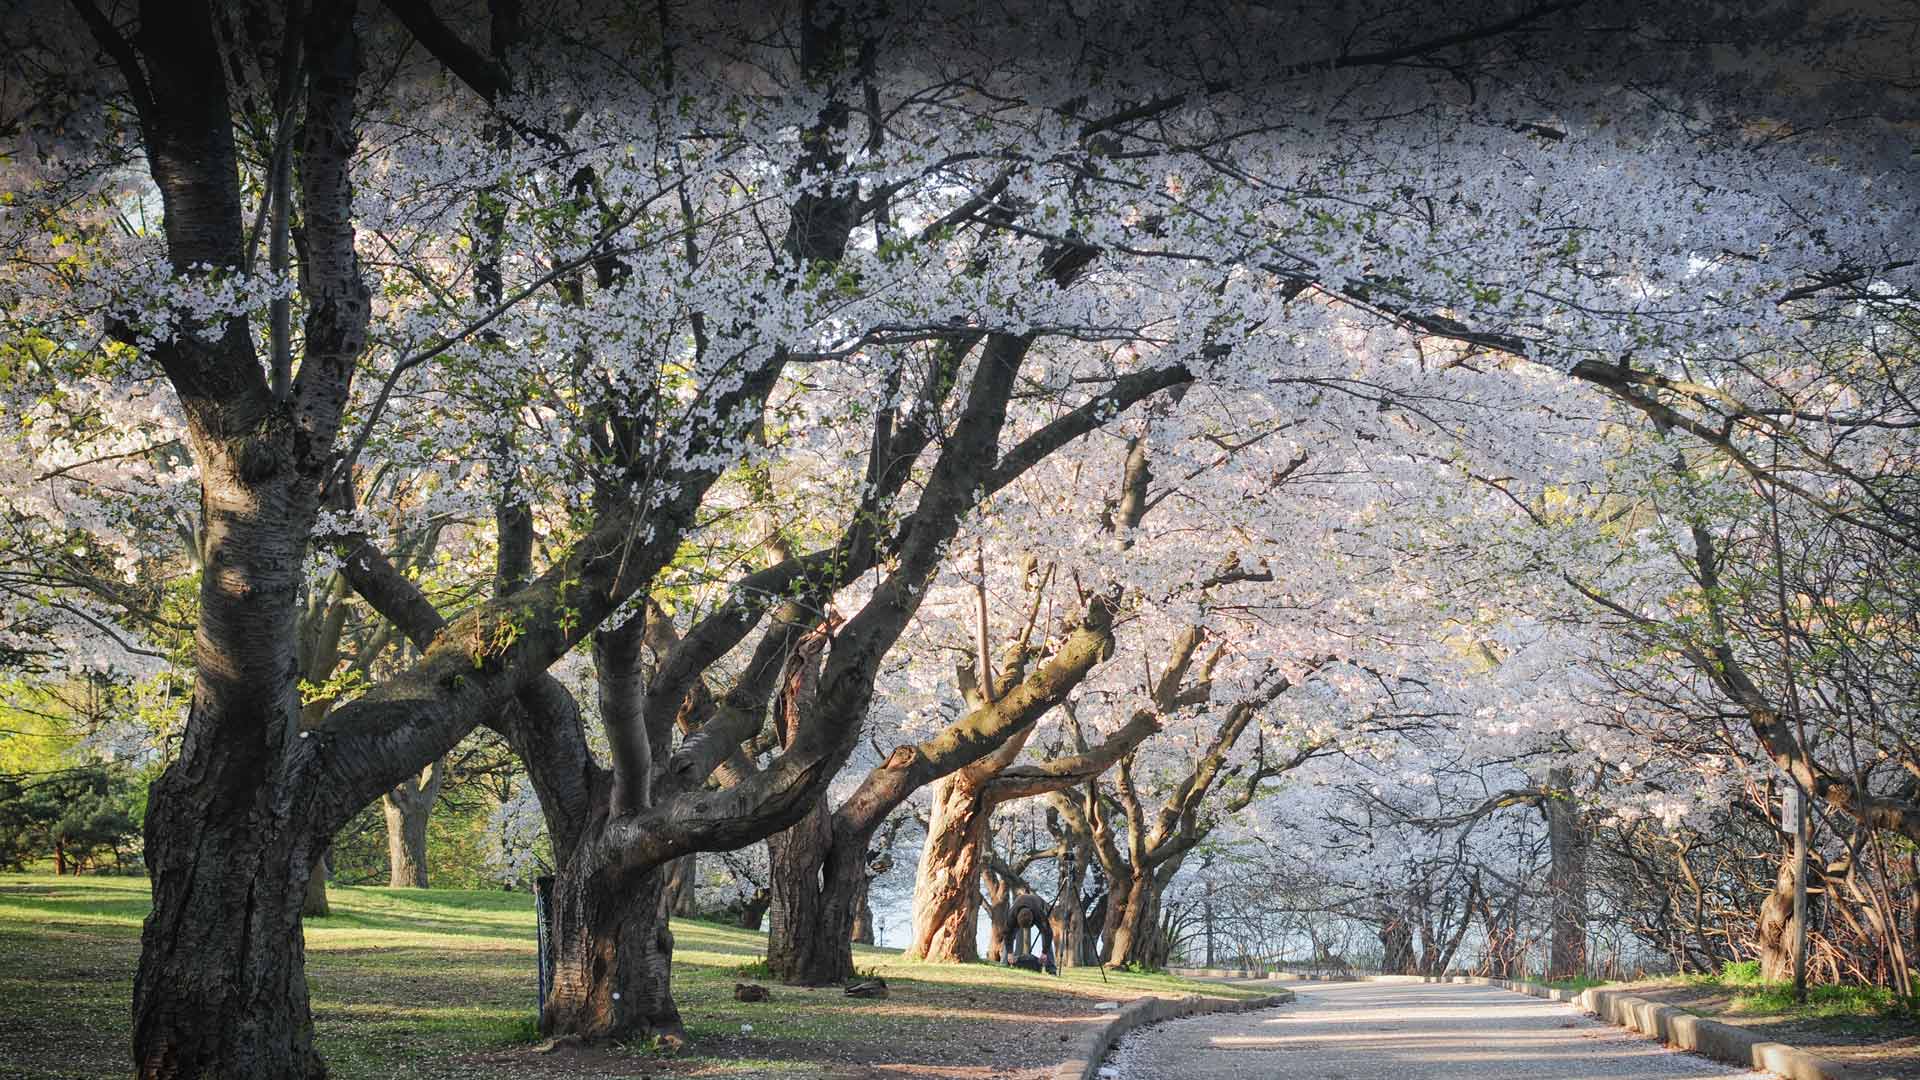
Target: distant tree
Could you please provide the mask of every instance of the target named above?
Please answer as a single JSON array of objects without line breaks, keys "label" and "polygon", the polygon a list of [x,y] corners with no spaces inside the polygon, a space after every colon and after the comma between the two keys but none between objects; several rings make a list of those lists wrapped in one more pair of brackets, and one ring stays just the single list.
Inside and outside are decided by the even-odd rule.
[{"label": "distant tree", "polygon": [[143,788],[125,766],[92,764],[49,775],[0,777],[0,866],[16,870],[51,857],[56,874],[77,873],[110,858],[118,869],[124,853],[135,846],[140,834],[139,809],[144,800]]}]

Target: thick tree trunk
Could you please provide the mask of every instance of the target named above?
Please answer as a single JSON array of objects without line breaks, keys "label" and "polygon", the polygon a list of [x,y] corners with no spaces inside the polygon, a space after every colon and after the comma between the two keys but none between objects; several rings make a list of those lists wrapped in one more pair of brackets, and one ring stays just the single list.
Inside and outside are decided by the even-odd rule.
[{"label": "thick tree trunk", "polygon": [[[197,816],[196,830],[184,831],[176,823],[182,800],[170,794],[163,809],[149,818],[149,858],[160,855],[152,870],[154,907],[143,935],[143,956],[135,982],[135,1051],[139,1075],[146,1078],[203,1077],[323,1077],[326,1071],[313,1046],[301,920],[309,874],[288,869],[306,865],[306,856],[285,827],[265,836],[242,819],[220,826],[217,815]],[[154,815],[169,823],[155,828]],[[171,926],[160,920],[174,914]]]},{"label": "thick tree trunk", "polygon": [[768,838],[771,898],[769,928],[768,961],[773,977],[791,985],[837,985],[854,977],[852,944],[857,914],[866,894],[865,854],[871,834],[854,835],[835,832],[824,797],[796,826]]},{"label": "thick tree trunk", "polygon": [[308,880],[308,884],[302,911],[303,918],[326,917],[330,915],[330,907],[327,890],[328,868],[330,852],[323,852]]},{"label": "thick tree trunk", "polygon": [[1010,900],[1012,892],[1012,885],[990,870],[983,877],[985,907],[988,913],[989,931],[989,941],[986,959],[989,963],[1003,963],[1013,954],[1008,951],[1021,943],[1010,939],[1007,925],[1011,909]]},{"label": "thick tree trunk", "polygon": [[1089,852],[1085,843],[1069,846],[1067,857],[1061,860],[1051,919],[1058,965],[1062,967],[1095,965],[1099,962],[1087,932],[1086,915],[1081,902]]},{"label": "thick tree trunk", "polygon": [[870,904],[870,892],[871,878],[862,874],[856,895],[852,928],[850,935],[852,944],[874,945],[876,941],[876,932],[874,916]]},{"label": "thick tree trunk", "polygon": [[1787,982],[1792,980],[1794,968],[1794,910],[1795,876],[1791,854],[1782,856],[1777,873],[1775,886],[1762,903],[1758,917],[1758,939],[1762,978],[1769,982]]},{"label": "thick tree trunk", "polygon": [[386,793],[382,800],[387,832],[390,877],[389,886],[396,888],[428,888],[427,837],[429,819],[444,779],[444,768],[436,761],[416,779],[411,778]]},{"label": "thick tree trunk", "polygon": [[1158,935],[1159,897],[1152,875],[1136,871],[1123,890],[1117,889],[1110,898],[1105,934],[1108,944],[1107,963],[1117,965],[1132,963],[1145,967],[1158,967],[1156,939]]},{"label": "thick tree trunk", "polygon": [[697,912],[697,854],[688,854],[668,863],[666,887],[663,898],[666,912],[673,917],[693,917]]},{"label": "thick tree trunk", "polygon": [[771,891],[766,888],[760,888],[743,901],[737,922],[741,928],[756,931],[761,928],[771,904]]},{"label": "thick tree trunk", "polygon": [[[1586,839],[1581,824],[1578,807],[1570,797],[1558,794],[1545,800],[1550,854],[1550,876],[1551,924],[1548,979],[1578,978],[1585,974],[1587,963],[1587,914]],[[1549,775],[1549,785],[1557,794],[1568,791],[1569,779],[1564,770],[1553,770]]]},{"label": "thick tree trunk", "polygon": [[1383,974],[1412,974],[1417,970],[1412,931],[1406,920],[1397,914],[1392,914],[1378,933],[1382,948],[1381,970]]},{"label": "thick tree trunk", "polygon": [[235,463],[218,461],[203,469],[203,563],[194,696],[179,755],[151,789],[144,837],[153,897],[134,985],[134,1057],[141,1077],[318,1077],[325,1071],[313,1047],[300,925],[308,879],[324,840],[308,835],[296,819],[312,746],[299,739],[296,610],[310,510],[286,483],[248,487],[222,470]]},{"label": "thick tree trunk", "polygon": [[934,787],[932,812],[917,871],[913,907],[913,940],[907,955],[935,962],[973,962],[978,960],[976,890],[983,863],[982,852],[990,811],[965,770],[944,778]]},{"label": "thick tree trunk", "polygon": [[834,980],[813,978],[824,965],[823,954],[831,950],[826,929],[821,924],[821,872],[832,844],[829,811],[823,798],[792,828],[768,837],[770,908],[767,961],[773,977],[787,984],[820,985]]},{"label": "thick tree trunk", "polygon": [[389,888],[427,888],[428,884],[426,843],[428,814],[425,810],[400,804],[391,794],[382,798],[387,831],[389,866]]},{"label": "thick tree trunk", "polygon": [[574,1036],[589,1041],[611,1040],[636,1041],[656,1036],[674,1045],[685,1042],[684,1027],[671,995],[669,980],[673,939],[660,901],[665,887],[665,871],[657,867],[644,870],[607,870],[584,874],[573,870],[572,860],[555,881],[554,914],[556,961],[553,987],[541,1015],[542,1032],[550,1036]]}]

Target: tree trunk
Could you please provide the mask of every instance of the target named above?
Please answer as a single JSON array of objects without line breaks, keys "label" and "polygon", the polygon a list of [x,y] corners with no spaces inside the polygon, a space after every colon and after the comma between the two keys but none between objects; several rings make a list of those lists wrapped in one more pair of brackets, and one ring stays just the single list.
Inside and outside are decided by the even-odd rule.
[{"label": "tree trunk", "polygon": [[[581,874],[571,861],[556,878],[554,898],[555,973],[553,987],[542,1012],[541,1029],[548,1036],[575,1036],[590,1041],[610,1040],[637,1041],[656,1036],[675,1046],[685,1042],[684,1028],[670,992],[669,979],[673,940],[661,903],[667,876],[659,866],[640,870],[607,869]],[[585,852],[598,846],[589,840],[580,846]]]},{"label": "tree trunk", "polygon": [[1789,982],[1793,977],[1794,909],[1795,880],[1794,867],[1791,854],[1781,857],[1777,873],[1775,886],[1762,903],[1758,918],[1758,940],[1762,977],[1767,982]]},{"label": "tree trunk", "polygon": [[865,856],[871,833],[857,835],[835,831],[824,796],[796,826],[768,838],[771,898],[769,928],[768,961],[773,977],[789,985],[838,985],[854,976],[852,945],[857,915],[866,893]]},{"label": "tree trunk", "polygon": [[308,879],[323,842],[296,824],[302,779],[311,766],[312,744],[299,738],[295,609],[311,512],[287,481],[244,484],[227,471],[236,465],[227,459],[202,466],[203,545],[194,696],[179,755],[151,788],[144,846],[153,890],[133,992],[134,1056],[141,1077],[319,1077],[325,1070],[313,1048],[301,924]]},{"label": "tree trunk", "polygon": [[67,865],[63,838],[56,837],[54,841],[55,870],[56,876],[64,876],[67,872]]},{"label": "tree trunk", "polygon": [[1416,964],[1412,931],[1406,920],[1396,913],[1389,916],[1388,920],[1378,933],[1383,950],[1381,966],[1382,974],[1411,974],[1415,972]]},{"label": "tree trunk", "polygon": [[427,853],[427,832],[430,815],[444,780],[444,767],[436,761],[416,779],[411,778],[386,793],[382,800],[387,832],[390,875],[389,886],[395,888],[428,888]]},{"label": "tree trunk", "polygon": [[875,923],[870,904],[870,892],[871,878],[863,875],[858,887],[854,908],[854,917],[850,936],[853,944],[875,945],[876,941]]},{"label": "tree trunk", "polygon": [[1110,893],[1105,935],[1108,942],[1107,963],[1115,965],[1135,964],[1145,967],[1155,967],[1155,939],[1158,923],[1159,900],[1152,875],[1136,871],[1123,886],[1117,882],[1114,892]]},{"label": "tree trunk", "polygon": [[1089,853],[1084,843],[1069,846],[1067,857],[1060,860],[1058,880],[1051,917],[1058,966],[1062,967],[1089,966],[1099,963],[1088,937],[1086,916],[1081,900]]},{"label": "tree trunk", "polygon": [[697,853],[683,856],[672,861],[667,867],[667,882],[663,897],[666,913],[673,917],[693,917],[697,912]]},{"label": "tree trunk", "polygon": [[426,857],[427,814],[424,810],[401,804],[390,795],[382,798],[387,830],[389,865],[389,888],[426,888],[428,884]]},{"label": "tree trunk", "polygon": [[1579,808],[1568,793],[1569,778],[1564,770],[1551,770],[1548,781],[1555,794],[1545,800],[1550,856],[1551,929],[1548,974],[1550,980],[1577,978],[1587,973],[1587,918],[1586,837],[1580,821]]},{"label": "tree trunk", "polygon": [[1111,906],[1111,889],[1103,875],[1101,880],[1109,886],[1100,891],[1088,909],[1084,918],[1087,938],[1082,948],[1087,955],[1085,965],[1092,966],[1102,964],[1109,953],[1111,939],[1107,932],[1107,915]]},{"label": "tree trunk", "polygon": [[750,897],[744,899],[738,918],[738,925],[743,929],[759,931],[763,923],[771,903],[771,891],[765,887],[757,889]]},{"label": "tree trunk", "polygon": [[1210,877],[1206,883],[1202,914],[1204,934],[1205,967],[1213,968],[1216,964],[1215,933],[1215,919],[1213,905],[1214,882]]},{"label": "tree trunk", "polygon": [[985,905],[989,919],[989,942],[986,959],[990,963],[1002,963],[1015,954],[1009,951],[1016,948],[1023,942],[1009,939],[1008,926],[1012,888],[1011,884],[990,870],[983,875]]},{"label": "tree trunk", "polygon": [[934,788],[932,812],[916,875],[913,909],[913,939],[908,956],[938,962],[971,962],[978,961],[976,887],[982,867],[982,852],[990,811],[965,770],[942,779]]},{"label": "tree trunk", "polygon": [[309,877],[307,889],[302,911],[303,918],[327,917],[331,914],[327,890],[328,870],[330,850],[323,853]]},{"label": "tree trunk", "polygon": [[829,812],[823,796],[795,826],[767,838],[770,898],[767,962],[773,977],[787,984],[820,985],[834,980],[812,978],[823,966],[822,954],[830,950],[826,928],[821,925],[821,874],[832,840]]}]

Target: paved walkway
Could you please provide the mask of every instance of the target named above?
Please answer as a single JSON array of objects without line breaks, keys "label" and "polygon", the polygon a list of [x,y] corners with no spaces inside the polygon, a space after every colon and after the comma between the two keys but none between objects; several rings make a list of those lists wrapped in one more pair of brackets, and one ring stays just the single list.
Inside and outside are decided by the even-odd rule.
[{"label": "paved walkway", "polygon": [[1603,1023],[1568,1004],[1545,1001],[1486,986],[1410,982],[1288,983],[1299,997],[1294,1005],[1252,1013],[1210,1015],[1152,1025],[1126,1037],[1107,1063],[1125,1080],[1522,1080],[1678,1080],[1709,1077],[1766,1080],[1771,1074],[1746,1072],[1664,1048],[1652,1040]]}]

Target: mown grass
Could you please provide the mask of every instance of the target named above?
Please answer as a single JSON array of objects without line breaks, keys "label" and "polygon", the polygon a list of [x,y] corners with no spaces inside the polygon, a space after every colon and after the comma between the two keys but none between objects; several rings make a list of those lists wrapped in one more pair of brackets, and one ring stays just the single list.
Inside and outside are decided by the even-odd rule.
[{"label": "mown grass", "polygon": [[1566,991],[1580,991],[1601,986],[1609,985],[1609,980],[1592,978],[1581,976],[1570,978],[1544,981],[1543,985]]},{"label": "mown grass", "polygon": [[[836,989],[775,988],[772,1003],[742,1004],[731,998],[740,970],[765,954],[765,935],[707,922],[675,920],[674,991],[692,1043],[682,1056],[666,1061],[642,1046],[607,1052],[575,1069],[536,1055],[534,934],[531,898],[519,893],[339,887],[331,891],[332,916],[308,922],[305,938],[317,1042],[339,1078],[597,1075],[841,1076],[857,1062],[1007,1061],[1055,1051],[1067,1024],[1084,1022],[1094,1001],[1200,992],[1221,996],[1258,996],[1259,990],[1197,983],[1177,977],[1072,969],[1058,979],[990,965],[929,965],[904,960],[893,950],[857,947],[856,966],[885,976],[894,992],[885,1000],[849,1000]],[[0,874],[0,1076],[82,1080],[124,1076],[128,1070],[131,985],[148,898],[144,879]]]},{"label": "mown grass", "polygon": [[1795,1001],[1791,983],[1767,982],[1762,978],[1758,961],[1727,962],[1719,973],[1685,976],[1687,985],[1723,991],[1733,998],[1730,1010],[1735,1013],[1783,1017],[1801,1020],[1865,1020],[1883,1018],[1915,1019],[1920,1016],[1920,997],[1901,997],[1888,987],[1835,984],[1808,985],[1804,1002]]}]

